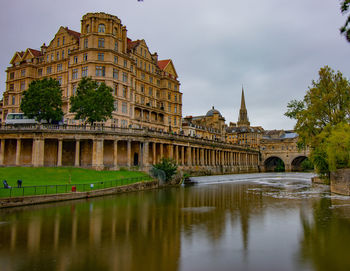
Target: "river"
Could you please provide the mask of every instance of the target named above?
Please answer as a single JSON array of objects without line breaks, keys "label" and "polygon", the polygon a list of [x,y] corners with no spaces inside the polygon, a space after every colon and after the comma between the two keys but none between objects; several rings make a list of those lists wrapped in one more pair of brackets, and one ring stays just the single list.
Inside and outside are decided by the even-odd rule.
[{"label": "river", "polygon": [[0,210],[0,271],[25,270],[47,270],[51,271],[72,270],[186,270],[196,271],[217,270],[350,270],[350,197],[331,195],[327,186],[311,184],[312,174],[302,173],[264,173],[201,177],[195,178],[195,185],[115,195],[91,199],[6,209]]}]

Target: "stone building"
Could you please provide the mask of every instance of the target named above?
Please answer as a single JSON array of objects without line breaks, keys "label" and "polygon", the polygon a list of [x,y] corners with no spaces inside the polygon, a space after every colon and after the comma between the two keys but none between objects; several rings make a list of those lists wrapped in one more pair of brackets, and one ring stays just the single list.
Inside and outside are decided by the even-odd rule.
[{"label": "stone building", "polygon": [[7,68],[7,78],[2,117],[3,122],[8,113],[20,112],[20,104],[23,91],[27,90],[31,81],[48,77],[56,78],[61,83],[63,100],[63,108],[66,124],[78,124],[81,122],[74,120],[74,114],[69,113],[69,98],[76,93],[78,84],[82,77],[90,77],[98,82],[105,83],[112,88],[115,101],[115,109],[111,120],[105,124],[120,127],[148,128],[154,130],[180,132],[182,111],[182,95],[176,71],[172,60],[158,60],[158,53],[151,53],[145,41],[141,40],[133,41],[127,37],[127,30],[118,17],[104,13],[88,13],[81,19],[81,33],[77,32],[62,26],[48,45],[42,44],[41,50],[27,49],[22,52],[16,52],[10,62],[11,66]]},{"label": "stone building", "polygon": [[225,129],[226,125],[225,123],[225,119],[217,109],[213,107],[203,116],[188,116],[183,119],[182,129],[184,134],[187,135],[202,138],[214,140],[220,140],[224,141],[225,137]]},{"label": "stone building", "polygon": [[243,145],[255,148],[258,148],[261,140],[264,129],[261,126],[255,127],[250,126],[250,124],[246,107],[243,86],[242,88],[241,101],[241,105],[239,113],[239,116],[237,124],[230,122],[230,125],[226,129],[226,141],[230,143],[235,144]]}]

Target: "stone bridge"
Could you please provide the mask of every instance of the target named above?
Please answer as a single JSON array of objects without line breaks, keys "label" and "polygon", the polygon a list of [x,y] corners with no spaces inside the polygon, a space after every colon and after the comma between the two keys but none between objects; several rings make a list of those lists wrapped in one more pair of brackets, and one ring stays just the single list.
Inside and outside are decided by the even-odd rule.
[{"label": "stone bridge", "polygon": [[294,137],[270,138],[261,140],[260,150],[261,154],[260,161],[260,167],[261,171],[273,171],[280,162],[281,160],[283,163],[286,171],[301,171],[301,163],[309,157],[310,153],[309,149],[303,150],[302,151],[298,150],[297,143],[298,137],[296,136]]},{"label": "stone bridge", "polygon": [[218,141],[195,138],[189,136],[166,133],[144,129],[109,127],[99,127],[44,125],[28,125],[19,127],[4,126],[0,128],[0,166],[32,166],[36,167],[47,166],[72,166],[99,169],[118,169],[122,167],[138,169],[146,171],[154,164],[158,163],[163,158],[169,158],[174,159],[182,170],[216,174],[221,173],[258,172],[259,156],[258,150],[245,148],[240,146]]}]

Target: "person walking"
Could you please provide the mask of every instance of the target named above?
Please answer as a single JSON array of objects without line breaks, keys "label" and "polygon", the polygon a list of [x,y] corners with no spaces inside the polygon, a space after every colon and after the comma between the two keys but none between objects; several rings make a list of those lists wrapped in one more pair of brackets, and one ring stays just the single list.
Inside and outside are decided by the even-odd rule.
[{"label": "person walking", "polygon": [[23,180],[19,179],[18,178],[17,183],[18,188],[21,188],[22,186],[22,181]]}]

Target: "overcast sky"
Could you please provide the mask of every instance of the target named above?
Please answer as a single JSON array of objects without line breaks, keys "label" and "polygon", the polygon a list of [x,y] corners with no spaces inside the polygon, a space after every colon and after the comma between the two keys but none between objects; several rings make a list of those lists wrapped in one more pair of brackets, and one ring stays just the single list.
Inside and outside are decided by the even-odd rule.
[{"label": "overcast sky", "polygon": [[1,94],[5,89],[5,71],[15,52],[31,48],[38,49],[44,43],[49,44],[61,25],[80,32],[80,20],[86,12],[105,12],[118,16],[127,28],[129,39],[144,39],[152,52],[157,52],[160,59],[172,58],[178,74],[183,94],[183,115],[204,115],[213,105],[221,112],[228,122],[237,122],[240,104],[241,88],[244,84],[246,104],[251,125],[260,126],[266,129],[292,129],[295,122],[284,117],[288,101],[302,98],[313,80],[318,78],[318,70],[327,64],[335,70],[340,70],[348,79],[350,72],[350,45],[339,33],[339,27],[345,22],[345,17],[340,14],[340,0],[192,0],[145,0],[141,2],[134,0],[62,0],[58,1],[46,0],[1,0],[0,17],[0,33],[2,38],[0,45],[0,86]]}]

